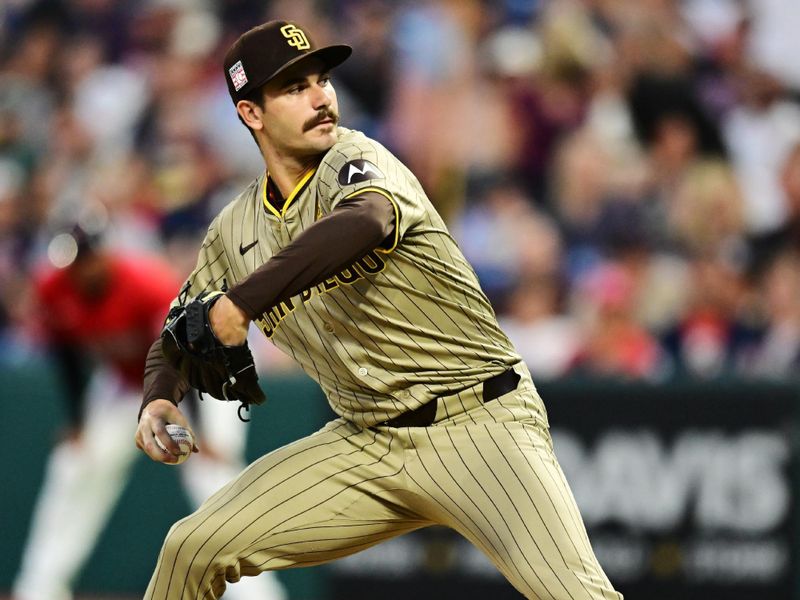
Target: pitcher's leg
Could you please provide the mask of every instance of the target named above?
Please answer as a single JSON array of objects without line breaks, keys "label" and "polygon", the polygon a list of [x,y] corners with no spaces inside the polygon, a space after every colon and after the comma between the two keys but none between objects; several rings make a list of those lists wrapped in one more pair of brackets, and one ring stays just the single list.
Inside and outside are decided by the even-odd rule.
[{"label": "pitcher's leg", "polygon": [[414,479],[419,490],[428,493],[434,518],[458,531],[483,550],[513,585],[527,597],[542,600],[616,600],[622,598],[613,588],[596,560],[574,500],[553,453],[546,427],[533,421],[522,423],[511,417],[516,407],[505,408],[499,403],[490,409],[496,413],[485,420],[480,414],[473,425],[428,428],[413,434],[418,456],[413,467],[408,463],[409,475]]},{"label": "pitcher's leg", "polygon": [[360,429],[336,420],[318,433],[283,447],[259,459],[202,505],[195,513],[175,524],[166,538],[145,598],[163,600],[217,598],[223,593],[226,581],[237,581],[241,575],[255,575],[265,570],[320,563],[347,555],[404,532],[426,525],[404,508],[400,489],[403,475],[403,450],[391,435]]},{"label": "pitcher's leg", "polygon": [[[237,418],[235,403],[217,402],[198,402],[196,419],[200,424],[200,442],[203,452],[193,455],[191,460],[184,464],[181,469],[182,482],[194,509],[196,509],[215,492],[238,476],[245,467],[244,454],[248,430],[248,425]],[[224,600],[286,600],[288,595],[275,573],[265,572],[256,577],[244,577],[234,585],[229,586],[224,595]]]}]

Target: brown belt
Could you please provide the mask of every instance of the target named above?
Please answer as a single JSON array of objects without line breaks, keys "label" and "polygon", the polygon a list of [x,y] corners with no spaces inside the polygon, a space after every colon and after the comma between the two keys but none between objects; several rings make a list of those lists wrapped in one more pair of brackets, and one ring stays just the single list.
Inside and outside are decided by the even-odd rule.
[{"label": "brown belt", "polygon": [[[437,399],[433,399],[420,407],[406,412],[378,424],[381,426],[396,427],[428,427],[435,421],[437,409]],[[483,382],[482,402],[486,403],[516,389],[521,376],[512,369],[508,369],[504,372],[490,378]]]}]

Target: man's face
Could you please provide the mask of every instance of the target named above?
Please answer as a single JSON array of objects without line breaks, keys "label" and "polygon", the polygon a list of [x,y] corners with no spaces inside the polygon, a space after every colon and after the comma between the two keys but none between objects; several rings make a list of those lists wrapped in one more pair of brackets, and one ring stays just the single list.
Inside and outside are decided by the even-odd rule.
[{"label": "man's face", "polygon": [[263,132],[268,143],[280,153],[299,157],[316,155],[325,152],[337,142],[337,125],[339,118],[337,98],[328,73],[324,71],[321,62],[315,59],[308,59],[292,67],[265,85],[263,92]]}]

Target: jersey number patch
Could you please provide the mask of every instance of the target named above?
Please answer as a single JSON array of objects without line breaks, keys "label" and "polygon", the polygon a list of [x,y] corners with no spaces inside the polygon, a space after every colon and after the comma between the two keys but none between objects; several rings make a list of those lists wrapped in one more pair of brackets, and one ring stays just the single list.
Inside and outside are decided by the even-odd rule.
[{"label": "jersey number patch", "polygon": [[339,184],[343,186],[358,183],[376,178],[384,178],[383,173],[373,164],[368,161],[362,159],[359,159],[348,162],[339,172],[338,179]]}]

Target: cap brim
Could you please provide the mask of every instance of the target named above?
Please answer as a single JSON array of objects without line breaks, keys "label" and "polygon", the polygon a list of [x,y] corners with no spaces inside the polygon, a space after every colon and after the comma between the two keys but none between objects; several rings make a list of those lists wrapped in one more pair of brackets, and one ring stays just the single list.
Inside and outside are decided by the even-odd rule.
[{"label": "cap brim", "polygon": [[264,85],[293,66],[312,58],[320,59],[326,70],[330,70],[343,63],[352,54],[352,48],[347,45],[333,45],[317,49],[299,56],[287,62],[272,74],[263,80],[252,86],[247,86],[251,89],[255,89]]}]

